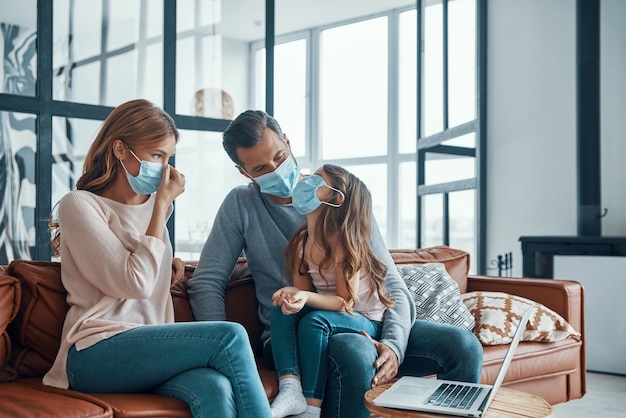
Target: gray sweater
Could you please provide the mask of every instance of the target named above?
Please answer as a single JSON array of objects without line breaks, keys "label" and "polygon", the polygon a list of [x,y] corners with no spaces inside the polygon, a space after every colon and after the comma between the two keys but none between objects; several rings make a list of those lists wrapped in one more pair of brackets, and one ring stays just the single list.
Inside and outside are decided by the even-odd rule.
[{"label": "gray sweater", "polygon": [[[236,187],[225,198],[218,212],[210,234],[203,248],[195,271],[188,283],[188,294],[194,315],[197,320],[225,320],[224,294],[226,286],[239,256],[245,256],[255,284],[257,299],[259,303],[259,317],[265,328],[262,337],[264,344],[270,339],[269,320],[272,304],[271,297],[274,292],[288,283],[284,254],[287,243],[298,228],[305,222],[306,218],[295,211],[291,204],[276,204],[251,183],[249,185]],[[386,285],[391,297],[395,299],[395,307],[385,312],[381,341],[395,352],[399,362],[403,360],[410,330],[415,314],[415,307],[406,287],[399,274],[382,238],[378,226],[373,224],[371,239],[373,250],[388,266]]]}]

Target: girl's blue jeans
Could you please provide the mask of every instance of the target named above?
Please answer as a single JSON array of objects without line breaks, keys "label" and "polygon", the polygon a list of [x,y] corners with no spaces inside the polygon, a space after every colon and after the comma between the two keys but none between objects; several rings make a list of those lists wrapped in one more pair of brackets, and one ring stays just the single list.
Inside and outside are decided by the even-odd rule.
[{"label": "girl's blue jeans", "polygon": [[[300,312],[290,315],[284,315],[279,307],[273,307],[270,316],[273,357],[278,377],[289,375],[300,376],[305,397],[322,400],[328,374],[328,343],[331,336],[340,333],[357,333],[364,329],[372,338],[379,338],[382,322],[372,320],[356,311],[353,315],[343,312],[318,310],[308,307],[303,308]],[[359,347],[354,350],[350,355],[359,355]]]},{"label": "girl's blue jeans", "polygon": [[142,326],[113,336],[79,352],[73,345],[67,356],[67,372],[71,388],[79,391],[97,393],[127,393],[148,392],[177,398],[188,404],[194,417],[254,417],[265,418],[271,415],[269,404],[257,370],[247,333],[240,324],[229,322],[207,322],[198,321],[171,324]]}]

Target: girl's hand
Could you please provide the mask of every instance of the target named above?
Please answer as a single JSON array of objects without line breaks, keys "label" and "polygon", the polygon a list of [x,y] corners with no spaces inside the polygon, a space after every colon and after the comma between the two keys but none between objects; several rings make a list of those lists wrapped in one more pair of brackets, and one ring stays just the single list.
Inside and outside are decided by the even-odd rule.
[{"label": "girl's hand", "polygon": [[185,270],[183,261],[179,258],[173,258],[172,262],[171,285],[172,286],[177,283],[177,282],[183,278]]},{"label": "girl's hand", "polygon": [[306,304],[308,292],[299,289],[295,287],[284,287],[275,292],[272,297],[273,306],[280,306],[283,314],[287,315],[299,312]]}]

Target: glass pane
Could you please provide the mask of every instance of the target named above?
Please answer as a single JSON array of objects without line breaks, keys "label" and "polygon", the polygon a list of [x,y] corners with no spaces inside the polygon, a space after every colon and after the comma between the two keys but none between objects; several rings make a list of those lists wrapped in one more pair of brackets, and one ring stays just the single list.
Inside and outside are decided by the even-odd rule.
[{"label": "glass pane", "polygon": [[111,106],[115,106],[137,97],[138,82],[139,78],[136,73],[137,67],[137,51],[134,50],[129,52],[111,57],[107,62],[107,66],[104,72],[106,76],[106,86],[104,104]]},{"label": "glass pane", "polygon": [[450,247],[464,250],[470,254],[470,273],[476,273],[476,243],[477,239],[476,232],[476,216],[475,212],[476,204],[475,197],[476,193],[475,190],[465,190],[463,191],[453,192],[449,193],[449,210],[450,228],[449,232],[450,240]]},{"label": "glass pane", "polygon": [[431,153],[427,153],[425,165],[425,184],[430,185],[466,179],[475,178],[475,157],[470,157],[456,156],[444,154]]},{"label": "glass pane", "polygon": [[[53,32],[56,40],[57,36],[71,39],[70,61],[66,62],[68,66],[79,63],[81,61],[88,59],[98,58],[101,54],[103,26],[103,4],[102,0],[88,1],[90,2],[76,1],[66,3],[67,9],[62,11],[68,15],[64,16],[56,12],[62,12],[57,9],[54,14]],[[60,26],[57,22],[68,23],[67,27]]]},{"label": "glass pane", "polygon": [[0,68],[0,76],[1,80],[0,93],[4,93],[25,96],[36,96],[37,66],[36,40],[37,18],[36,1],[24,3],[20,0],[1,0],[0,5],[0,54],[2,61]]},{"label": "glass pane", "polygon": [[52,187],[51,206],[54,207],[63,196],[68,192],[74,189],[76,182],[81,176],[85,157],[88,150],[95,138],[102,124],[101,120],[93,120],[57,117],[53,117],[53,132],[52,155],[53,159],[52,174]]},{"label": "glass pane", "polygon": [[399,214],[399,241],[397,245],[398,248],[415,248],[417,243],[416,210],[416,162],[400,163],[399,172],[398,202]]},{"label": "glass pane", "polygon": [[[177,43],[176,112],[180,114],[221,119],[232,119],[248,107],[249,65],[249,42],[262,39],[264,31],[260,31],[260,37],[254,22],[250,20],[251,13],[241,13],[238,9],[239,3],[219,0],[200,1],[192,0],[178,0],[177,5]],[[259,2],[262,9],[264,2]]]},{"label": "glass pane", "polygon": [[[425,164],[425,184],[430,185],[472,178],[476,177],[476,157],[431,152],[427,152]],[[473,152],[475,145],[475,132],[469,134],[451,139],[442,143],[442,145],[452,147],[459,147],[459,151]]]},{"label": "glass pane", "polygon": [[415,9],[401,13],[399,19],[399,79],[398,83],[399,139],[399,153],[414,153],[416,149],[417,89],[417,56],[417,31],[416,10]]},{"label": "glass pane", "polygon": [[139,39],[140,21],[137,17],[141,16],[140,5],[140,0],[109,0],[108,3],[109,8],[108,12],[107,51],[113,51],[119,48],[136,43]]},{"label": "glass pane", "polygon": [[421,247],[429,247],[443,244],[443,194],[433,194],[431,195],[426,195],[421,198],[421,218]]},{"label": "glass pane", "polygon": [[138,97],[147,98],[162,107],[163,75],[163,1],[118,0],[82,2],[78,1],[56,0],[54,6],[53,37],[54,41],[53,56],[53,99],[100,105],[116,106],[128,100]]},{"label": "glass pane", "polygon": [[476,148],[476,134],[473,132],[468,134],[450,139],[450,140],[445,141],[444,145],[451,146],[455,146],[469,148]]},{"label": "glass pane", "polygon": [[454,0],[449,3],[448,13],[449,17],[448,26],[448,40],[449,44],[448,55],[449,112],[449,126],[452,127],[475,119],[476,115],[476,17],[475,0]]},{"label": "glass pane", "polygon": [[275,46],[275,79],[280,81],[275,84],[274,93],[274,115],[280,123],[283,131],[289,138],[292,151],[296,157],[304,156],[306,152],[306,121],[307,99],[307,42],[304,38]]},{"label": "glass pane", "polygon": [[321,72],[320,88],[321,142],[322,158],[326,159],[383,155],[387,154],[387,141],[388,45],[387,17],[381,17],[322,31],[320,59]]},{"label": "glass pane", "polygon": [[266,74],[266,51],[264,48],[256,51],[254,55],[255,80],[254,91],[254,109],[266,109],[266,96],[265,92]]},{"label": "glass pane", "polygon": [[344,165],[342,166],[361,179],[367,186],[372,196],[372,206],[374,215],[380,229],[385,242],[388,242],[387,229],[388,231],[387,220],[387,192],[388,188],[387,181],[387,164],[370,164],[368,165]]},{"label": "glass pane", "polygon": [[443,22],[443,8],[440,0],[436,0],[425,7],[424,18],[424,39],[423,62],[423,88],[422,111],[423,115],[422,122],[422,136],[424,137],[442,131],[444,126],[443,121]]},{"label": "glass pane", "polygon": [[176,199],[175,214],[175,240],[176,256],[188,260],[197,260],[203,245],[209,233],[219,207],[227,193],[235,186],[248,183],[247,179],[241,175],[223,149],[220,132],[204,132],[181,130],[181,138],[176,148],[176,167],[184,174],[187,181],[184,193]]},{"label": "glass pane", "polygon": [[37,145],[35,129],[37,120],[35,115],[15,112],[0,111],[0,158],[0,265],[6,265],[14,259],[31,259],[36,241],[35,222],[36,192],[36,159]]}]

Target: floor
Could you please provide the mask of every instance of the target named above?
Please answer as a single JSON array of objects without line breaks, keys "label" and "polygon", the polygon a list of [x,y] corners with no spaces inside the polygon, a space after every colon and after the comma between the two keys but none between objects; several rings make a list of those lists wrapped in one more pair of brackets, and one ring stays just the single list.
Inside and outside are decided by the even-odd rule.
[{"label": "floor", "polygon": [[594,417],[603,418],[626,417],[626,376],[589,372],[587,374],[587,392],[583,398],[559,404],[553,406],[555,413],[555,418],[587,418]]}]

